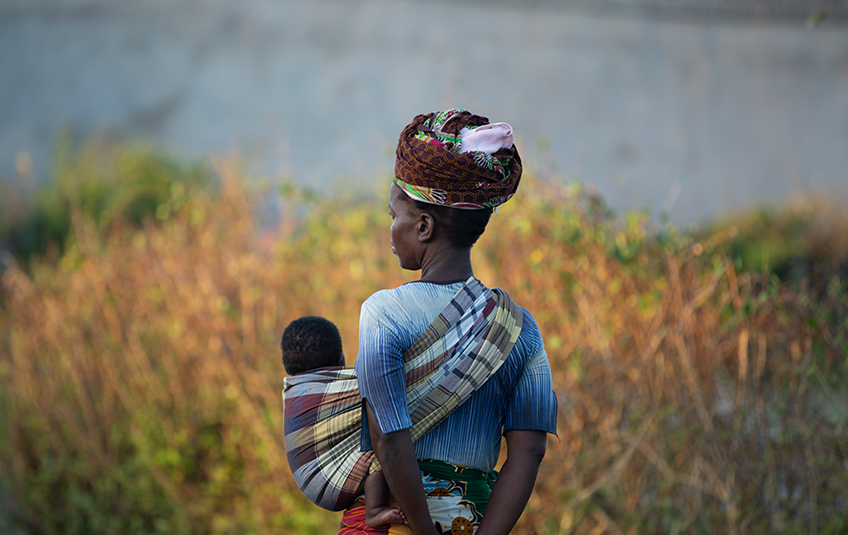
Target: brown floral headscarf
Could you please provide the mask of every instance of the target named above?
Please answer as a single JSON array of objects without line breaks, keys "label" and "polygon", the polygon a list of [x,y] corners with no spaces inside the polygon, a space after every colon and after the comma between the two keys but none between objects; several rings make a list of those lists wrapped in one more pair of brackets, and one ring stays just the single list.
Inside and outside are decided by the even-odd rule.
[{"label": "brown floral headscarf", "polygon": [[460,108],[416,116],[400,135],[396,153],[395,182],[412,198],[429,203],[467,209],[493,208],[509,200],[517,189],[522,171],[522,164],[517,150],[512,142],[512,129],[505,123],[489,124],[489,120]]}]

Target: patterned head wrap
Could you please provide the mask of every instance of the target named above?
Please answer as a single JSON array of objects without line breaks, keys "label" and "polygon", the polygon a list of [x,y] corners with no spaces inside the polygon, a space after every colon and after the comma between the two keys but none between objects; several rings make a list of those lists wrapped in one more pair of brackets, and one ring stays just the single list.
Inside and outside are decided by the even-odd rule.
[{"label": "patterned head wrap", "polygon": [[467,209],[493,208],[508,201],[517,189],[522,171],[522,164],[517,150],[512,143],[512,129],[504,123],[489,125],[489,120],[460,108],[416,116],[401,134],[396,152],[395,183],[414,199],[434,204]]}]

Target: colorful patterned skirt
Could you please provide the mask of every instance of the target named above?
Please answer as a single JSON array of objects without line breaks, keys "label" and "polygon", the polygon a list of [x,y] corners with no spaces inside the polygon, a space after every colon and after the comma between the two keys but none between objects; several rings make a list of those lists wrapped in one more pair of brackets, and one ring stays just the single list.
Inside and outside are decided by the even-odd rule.
[{"label": "colorful patterned skirt", "polygon": [[[498,472],[485,472],[438,461],[419,461],[425,491],[431,516],[439,533],[446,535],[473,535],[482,520]],[[365,523],[365,501],[361,498],[345,511],[340,528],[339,535],[413,535],[409,526],[399,524],[377,528],[368,528]]]}]

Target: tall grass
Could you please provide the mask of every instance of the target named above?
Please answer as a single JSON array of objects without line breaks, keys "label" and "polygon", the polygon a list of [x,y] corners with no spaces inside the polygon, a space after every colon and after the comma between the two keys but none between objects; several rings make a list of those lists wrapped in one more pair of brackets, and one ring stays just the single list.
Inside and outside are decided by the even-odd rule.
[{"label": "tall grass", "polygon": [[[219,188],[186,195],[168,217],[135,226],[119,220],[105,228],[74,207],[69,244],[57,262],[33,261],[28,272],[12,266],[3,273],[0,335],[0,472],[16,505],[14,518],[27,533],[333,533],[339,517],[311,505],[299,494],[288,471],[282,443],[280,333],[288,321],[305,314],[321,314],[339,324],[350,365],[356,352],[359,305],[371,292],[415,278],[398,267],[389,247],[385,202],[312,201],[304,216],[294,197],[284,201],[282,223],[271,235],[258,231],[254,216],[257,204],[234,169],[223,166]],[[670,232],[656,236],[638,213],[618,220],[576,186],[554,187],[527,179],[514,200],[503,206],[474,251],[476,275],[487,284],[502,287],[535,315],[545,338],[560,406],[557,438],[551,438],[538,485],[515,533],[839,533],[848,530],[848,455],[846,451],[848,324],[847,292],[837,277],[821,292],[812,293],[754,273],[739,273],[722,249],[722,233],[698,242]]]},{"label": "tall grass", "polygon": [[808,292],[756,273],[737,273],[732,260],[722,252],[733,231],[716,234],[701,242],[646,234],[645,221],[632,214],[626,224],[558,206],[569,205],[549,194],[544,201],[531,194],[509,219],[525,231],[499,242],[510,251],[496,277],[512,288],[523,288],[525,300],[534,304],[546,339],[560,401],[561,441],[554,446],[554,462],[549,464],[526,519],[537,533],[635,532],[640,533],[838,533],[848,529],[848,458],[845,446],[848,400],[845,378],[848,371],[848,302],[841,280],[833,278],[824,292]]}]

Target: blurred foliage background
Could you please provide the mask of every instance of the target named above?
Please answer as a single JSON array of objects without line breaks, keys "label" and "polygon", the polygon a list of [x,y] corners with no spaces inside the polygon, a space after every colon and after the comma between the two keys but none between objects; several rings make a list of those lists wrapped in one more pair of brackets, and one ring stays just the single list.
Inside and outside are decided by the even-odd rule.
[{"label": "blurred foliage background", "polygon": [[[294,486],[282,447],[282,369],[278,345],[283,326],[300,315],[322,314],[339,325],[350,365],[356,353],[359,304],[374,291],[415,279],[398,267],[389,246],[386,200],[326,199],[290,185],[280,189],[279,221],[271,227],[259,226],[260,196],[250,188],[235,163],[187,164],[148,149],[95,143],[81,149],[60,149],[51,185],[30,202],[4,207],[0,340],[0,525],[24,533],[335,533],[340,517],[309,504]],[[525,176],[518,196],[501,209],[474,250],[476,275],[488,285],[504,288],[536,317],[546,341],[559,403],[559,438],[552,437],[536,489],[515,533],[843,533],[848,531],[848,386],[848,302],[846,268],[848,220],[840,208],[811,198],[779,209],[753,210],[692,234],[654,225],[646,213],[615,214],[577,183],[562,186]]]}]

